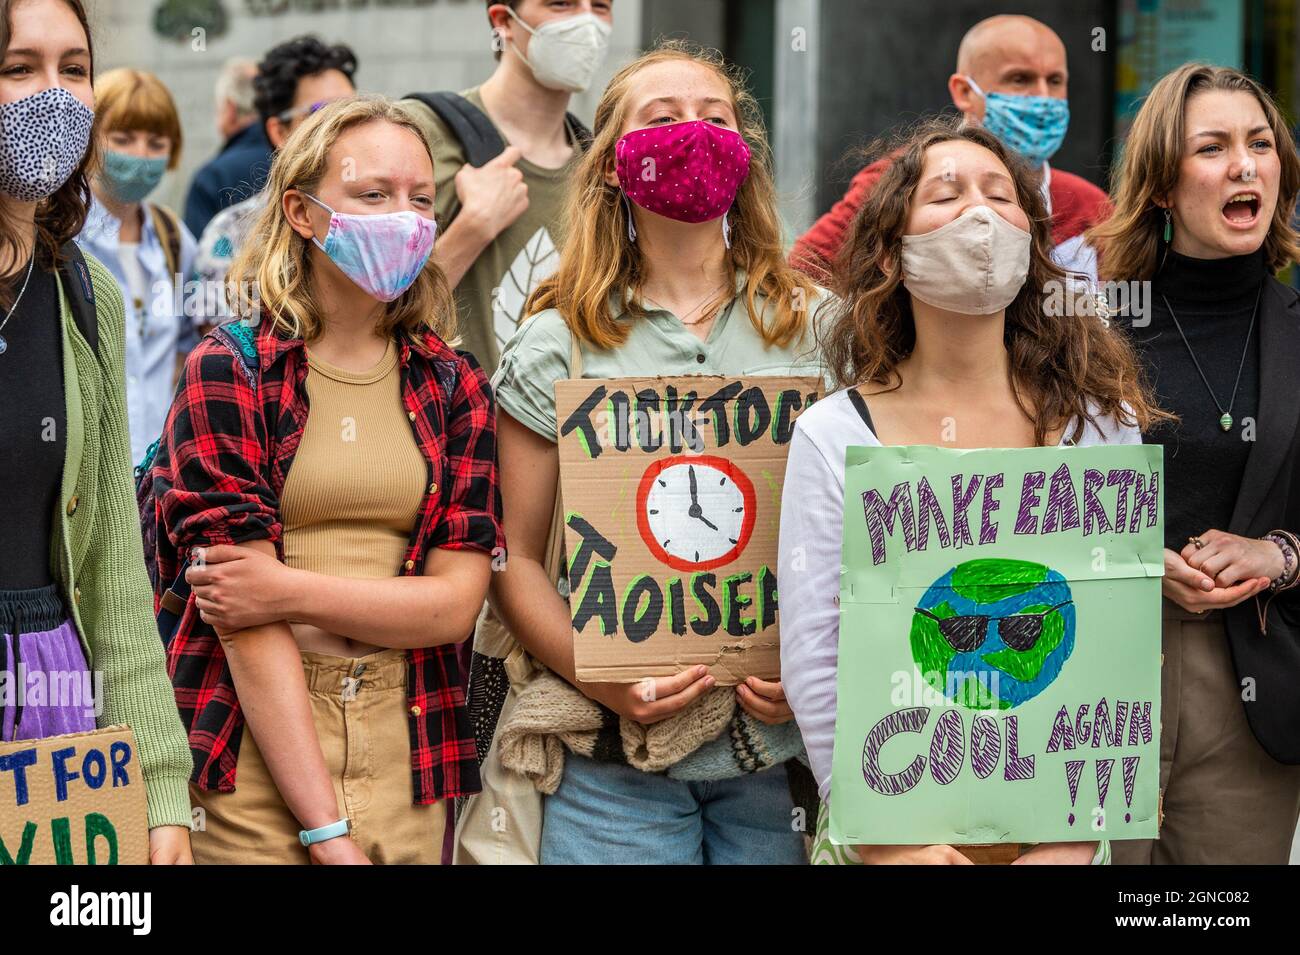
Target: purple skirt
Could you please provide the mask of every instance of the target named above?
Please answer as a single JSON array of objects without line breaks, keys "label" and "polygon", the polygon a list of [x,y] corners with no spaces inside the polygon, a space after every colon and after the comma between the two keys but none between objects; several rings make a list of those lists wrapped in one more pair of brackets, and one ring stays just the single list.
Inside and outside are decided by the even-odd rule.
[{"label": "purple skirt", "polygon": [[96,729],[99,688],[94,683],[78,636],[55,585],[29,590],[0,590],[0,714],[0,741],[32,740]]}]

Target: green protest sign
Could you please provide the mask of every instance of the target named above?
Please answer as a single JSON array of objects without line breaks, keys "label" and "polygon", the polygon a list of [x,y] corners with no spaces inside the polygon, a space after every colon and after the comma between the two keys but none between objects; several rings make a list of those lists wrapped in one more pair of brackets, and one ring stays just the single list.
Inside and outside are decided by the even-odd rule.
[{"label": "green protest sign", "polygon": [[956,844],[1150,838],[1157,834],[1159,770],[1160,587],[1163,570],[1162,449],[1152,446],[959,451],[929,447],[848,448],[846,458],[837,717],[831,800],[830,837],[841,844]]}]

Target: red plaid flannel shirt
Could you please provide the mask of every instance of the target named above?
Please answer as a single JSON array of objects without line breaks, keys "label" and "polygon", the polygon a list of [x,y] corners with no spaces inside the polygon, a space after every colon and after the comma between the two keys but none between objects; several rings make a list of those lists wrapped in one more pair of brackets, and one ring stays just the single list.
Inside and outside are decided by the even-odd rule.
[{"label": "red plaid flannel shirt", "polygon": [[[233,323],[207,336],[189,356],[149,472],[156,529],[156,591],[160,595],[185,565],[193,547],[270,539],[283,560],[282,531],[278,502],[308,417],[305,379],[308,369],[302,340],[282,337],[266,322],[241,340]],[[494,405],[488,381],[472,356],[454,351],[433,334],[412,336],[398,330],[402,400],[436,492],[425,494],[399,575],[418,575],[430,547],[489,551],[504,547],[496,456]],[[414,802],[422,805],[480,790],[474,734],[466,706],[463,675],[455,644],[407,650],[409,715]],[[192,594],[168,650],[169,672],[196,763],[192,780],[200,789],[230,792],[235,788],[237,758],[244,720],[223,649],[213,628],[200,620]],[[249,368],[233,351],[242,348]]]}]

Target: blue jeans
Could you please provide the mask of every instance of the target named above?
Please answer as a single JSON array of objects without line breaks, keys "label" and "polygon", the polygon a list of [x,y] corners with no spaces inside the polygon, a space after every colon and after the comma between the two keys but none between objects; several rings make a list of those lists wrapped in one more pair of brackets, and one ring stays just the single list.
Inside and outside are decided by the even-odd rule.
[{"label": "blue jeans", "polygon": [[780,766],[742,777],[704,782],[687,782],[617,764],[598,762],[566,751],[564,773],[556,793],[545,798],[540,862],[546,864],[804,864],[808,861],[801,832],[797,831],[785,767]]}]

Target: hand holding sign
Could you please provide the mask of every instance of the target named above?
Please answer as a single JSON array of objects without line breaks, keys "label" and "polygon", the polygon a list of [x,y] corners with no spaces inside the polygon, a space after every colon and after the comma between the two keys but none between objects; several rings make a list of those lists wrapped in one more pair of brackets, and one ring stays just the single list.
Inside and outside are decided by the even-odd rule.
[{"label": "hand holding sign", "polygon": [[965,855],[948,845],[907,846],[903,845],[861,845],[856,847],[859,857],[864,864],[873,865],[967,865],[974,864]]},{"label": "hand holding sign", "polygon": [[646,725],[659,722],[679,712],[714,686],[716,681],[704,666],[697,666],[671,677],[645,678],[635,683],[583,683],[579,685],[586,696],[603,704],[624,718]]},{"label": "hand holding sign", "polygon": [[1010,864],[1031,865],[1089,865],[1097,853],[1094,844],[1089,842],[1059,842],[1041,844],[1030,848]]},{"label": "hand holding sign", "polygon": [[151,865],[194,865],[190,841],[190,829],[178,826],[160,826],[149,830],[149,860]]},{"label": "hand holding sign", "polygon": [[793,719],[794,715],[788,703],[780,681],[767,681],[751,676],[743,683],[737,686],[736,690],[739,704],[746,713],[764,723],[771,725],[786,723]]}]

